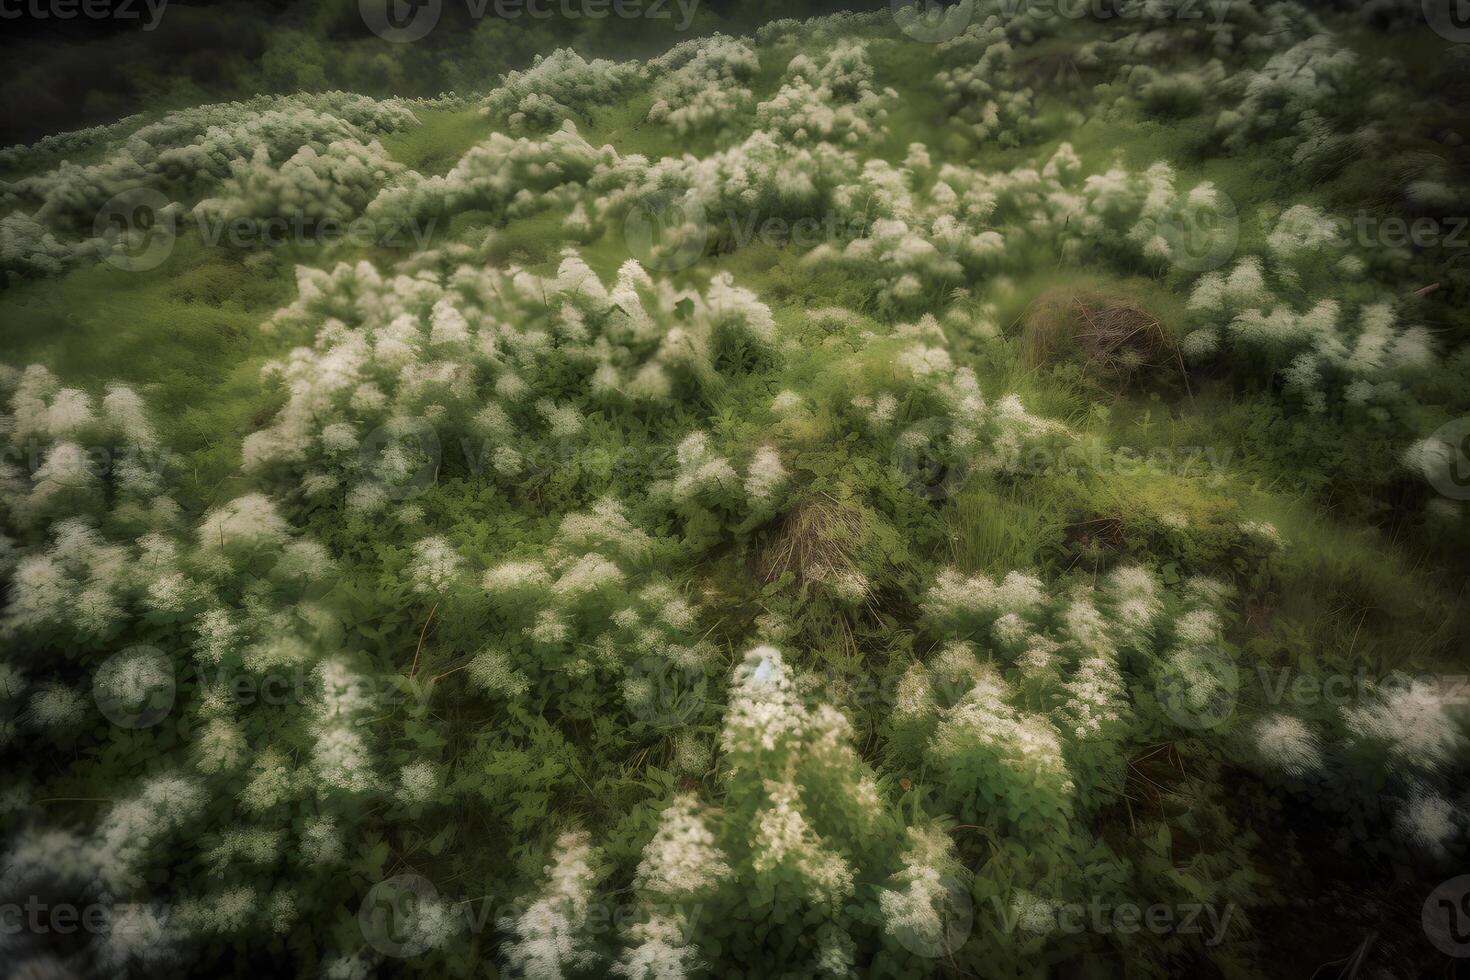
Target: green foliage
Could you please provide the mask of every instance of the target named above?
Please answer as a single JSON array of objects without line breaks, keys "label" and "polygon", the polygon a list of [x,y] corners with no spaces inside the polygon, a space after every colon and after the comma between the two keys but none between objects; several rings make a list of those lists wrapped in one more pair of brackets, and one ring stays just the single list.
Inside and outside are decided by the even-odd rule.
[{"label": "green foliage", "polygon": [[[411,171],[347,211],[443,221],[422,250],[314,241],[240,251],[208,246],[187,228],[157,270],[80,263],[0,293],[10,364],[50,368],[3,374],[0,569],[7,585],[0,742],[14,785],[0,792],[0,883],[84,865],[121,900],[174,905],[169,962],[116,952],[134,970],[268,968],[310,974],[831,977],[1297,975],[1379,934],[1384,958],[1413,944],[1425,888],[1464,860],[1463,823],[1449,803],[1465,773],[1465,727],[1424,678],[1455,671],[1470,625],[1460,607],[1466,520],[1401,463],[1409,444],[1464,411],[1465,292],[1441,250],[1370,252],[1352,276],[1325,244],[1272,264],[1261,306],[1331,298],[1356,308],[1440,276],[1444,290],[1402,303],[1404,322],[1434,324],[1432,363],[1389,376],[1336,364],[1311,402],[1278,342],[1228,344],[1239,310],[1206,322],[1191,299],[1203,276],[1148,233],[1207,181],[1239,210],[1237,256],[1281,258],[1283,215],[1383,204],[1389,192],[1321,136],[1392,145],[1405,208],[1428,208],[1449,168],[1413,156],[1447,120],[1403,101],[1432,80],[1418,69],[1388,73],[1373,117],[1409,121],[1360,133],[1339,104],[1279,89],[1267,60],[1334,57],[1322,80],[1356,95],[1370,69],[1308,46],[1316,15],[1228,4],[1224,38],[1107,22],[1048,23],[982,3],[971,30],[936,48],[898,35],[887,13],[767,26],[748,40],[760,63],[737,74],[751,95],[680,134],[652,110],[665,67],[617,70],[618,87],[554,107],[441,99],[380,139],[387,157]],[[110,117],[146,98],[151,118],[17,155],[6,176],[53,175],[56,152],[83,167],[169,106],[242,91],[489,92],[501,73],[575,35],[586,57],[666,50],[662,29],[487,21],[388,54],[360,34],[356,4],[332,2],[252,26],[238,13],[240,57],[139,67],[75,118]],[[1218,329],[1218,357],[1104,371],[1073,313],[1082,299],[1095,311],[1144,311],[1159,351]],[[632,256],[625,223],[665,192],[721,210],[685,267],[660,271],[664,253]],[[405,923],[423,951],[386,962],[357,916],[374,885],[419,874],[438,890]],[[742,146],[783,84],[804,113],[869,98],[866,138],[816,148],[806,128]],[[92,685],[125,700],[108,664],[150,681],[153,649],[174,681],[163,718],[132,728],[101,709]],[[71,444],[146,448],[147,471],[67,465]],[[816,244],[737,231],[829,212],[844,218]],[[1423,60],[1423,47],[1342,29],[1340,50]],[[1304,940],[1292,908],[1329,894],[1342,921]],[[53,194],[67,214],[101,189],[90,172]],[[203,36],[207,22],[183,7],[168,44]],[[1129,929],[1125,909],[1167,913],[1165,925]],[[49,104],[31,70],[6,89]],[[1319,695],[1358,675],[1344,704]],[[1385,390],[1337,398],[1363,377]]]}]

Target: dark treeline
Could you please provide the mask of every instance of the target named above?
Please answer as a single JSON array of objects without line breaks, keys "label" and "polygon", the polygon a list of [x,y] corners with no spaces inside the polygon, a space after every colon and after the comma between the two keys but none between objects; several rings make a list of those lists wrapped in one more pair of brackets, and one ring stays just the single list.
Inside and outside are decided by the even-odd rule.
[{"label": "dark treeline", "polygon": [[[688,25],[672,0],[630,0],[645,4],[659,3],[666,16],[633,18],[515,15],[518,1],[442,0],[439,24],[426,38],[407,44],[388,44],[366,28],[357,0],[167,0],[155,18],[161,0],[109,0],[90,0],[111,5],[117,15],[106,18],[39,16],[53,9],[53,0],[11,0],[0,23],[0,39],[9,69],[0,85],[0,145],[31,141],[44,135],[110,121],[143,109],[163,109],[263,94],[344,89],[374,96],[432,96],[447,91],[480,92],[493,86],[500,73],[527,65],[535,54],[570,45],[590,56],[643,57],[697,34],[747,31],[776,17],[809,17],[842,8],[867,9],[878,4],[824,0],[684,0],[683,9],[694,11]],[[544,0],[541,8],[556,11],[575,0]]]}]

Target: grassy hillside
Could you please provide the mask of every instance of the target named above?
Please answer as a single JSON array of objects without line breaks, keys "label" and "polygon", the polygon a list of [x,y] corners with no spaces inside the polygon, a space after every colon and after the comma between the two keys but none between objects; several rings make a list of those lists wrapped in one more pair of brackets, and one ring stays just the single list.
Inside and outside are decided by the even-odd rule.
[{"label": "grassy hillside", "polygon": [[[0,327],[4,332],[0,548],[6,652],[0,662],[0,907],[43,908],[0,951],[36,976],[1018,977],[1394,975],[1452,969],[1467,836],[1465,417],[1470,416],[1464,163],[1470,60],[1412,9],[1228,3],[1197,20],[1176,4],[1123,5],[1109,18],[980,1],[927,20],[889,9],[766,26],[620,47],[627,23],[563,50],[561,21],[517,40],[546,57],[435,99],[389,69],[370,96],[325,90],[347,20],[324,4],[276,66],[306,90],[240,76],[235,104],[166,95],[122,122],[0,151]],[[364,38],[351,50],[406,71],[431,51]],[[56,926],[55,909],[96,910],[81,938]]]}]

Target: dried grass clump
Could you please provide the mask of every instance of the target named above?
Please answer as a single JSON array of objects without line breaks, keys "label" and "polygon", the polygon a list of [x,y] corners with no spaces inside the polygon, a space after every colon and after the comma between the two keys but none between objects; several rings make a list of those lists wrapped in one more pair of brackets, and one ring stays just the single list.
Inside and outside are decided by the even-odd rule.
[{"label": "dried grass clump", "polygon": [[822,583],[870,606],[875,598],[856,558],[870,532],[861,508],[823,493],[814,500],[790,512],[758,560],[758,571],[765,582],[774,582],[788,572],[792,573],[797,588],[809,583]]},{"label": "dried grass clump", "polygon": [[1122,555],[1126,551],[1128,543],[1123,522],[1119,517],[1110,515],[1079,518],[1067,526],[1064,536],[1067,548],[1072,554],[1072,565],[1081,562],[1094,568]]},{"label": "dried grass clump", "polygon": [[1036,365],[1053,363],[1073,357],[1080,360],[1087,376],[1112,393],[1121,393],[1163,376],[1183,375],[1183,365],[1176,345],[1156,316],[1127,298],[1095,291],[1058,288],[1043,292],[1027,309],[1022,335],[1022,351],[1029,363]]}]

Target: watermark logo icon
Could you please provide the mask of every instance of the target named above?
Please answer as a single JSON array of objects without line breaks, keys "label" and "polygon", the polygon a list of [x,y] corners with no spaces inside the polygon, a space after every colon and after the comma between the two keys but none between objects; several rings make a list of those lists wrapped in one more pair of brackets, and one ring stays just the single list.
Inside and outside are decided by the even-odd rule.
[{"label": "watermark logo icon", "polygon": [[104,262],[123,271],[134,272],[151,270],[162,264],[171,254],[177,234],[176,215],[177,209],[162,192],[146,187],[138,187],[116,194],[104,204],[94,218],[93,235],[110,245],[103,257]]},{"label": "watermark logo icon", "polygon": [[426,912],[439,907],[438,893],[433,884],[421,875],[409,873],[397,875],[379,882],[372,887],[364,898],[358,914],[359,925],[368,946],[387,957],[410,958],[428,951],[434,944],[424,928],[422,920]]},{"label": "watermark logo icon", "polygon": [[1443,953],[1456,958],[1470,957],[1470,875],[1462,875],[1443,882],[1427,898],[1422,908],[1421,919],[1424,932],[1432,944]]},{"label": "watermark logo icon", "polygon": [[671,194],[657,194],[631,208],[624,219],[624,239],[630,253],[646,268],[669,272],[687,269],[703,256],[709,237],[707,216],[701,204],[686,197],[676,197]]},{"label": "watermark logo icon", "polygon": [[938,909],[938,922],[921,927],[915,921],[897,921],[891,931],[900,946],[917,957],[932,959],[951,956],[967,942],[972,931],[975,917],[973,901],[969,890],[962,881],[945,874],[938,879],[938,893],[933,900]]},{"label": "watermark logo icon", "polygon": [[1470,42],[1470,3],[1465,0],[1422,0],[1422,7],[1426,21],[1432,30],[1445,39],[1457,43]]},{"label": "watermark logo icon", "polygon": [[1206,272],[1220,267],[1234,255],[1239,238],[1239,213],[1232,199],[1217,189],[1202,194],[1201,189],[1181,196],[1163,215],[1155,220],[1155,233],[1165,246],[1168,261],[1176,267],[1188,272]]},{"label": "watermark logo icon", "polygon": [[101,665],[94,676],[93,695],[99,710],[110,722],[122,728],[139,729],[150,727],[162,721],[172,708],[176,693],[176,681],[172,662],[160,649],[146,645],[134,645],[114,654]]},{"label": "watermark logo icon", "polygon": [[436,481],[442,458],[442,447],[436,431],[427,419],[420,417],[406,417],[393,419],[369,433],[360,445],[360,463],[362,472],[375,477],[386,496],[391,500],[404,501],[418,497]]},{"label": "watermark logo icon", "polygon": [[1194,730],[1207,730],[1223,724],[1232,714],[1239,696],[1240,678],[1237,666],[1224,651],[1211,647],[1197,650],[1186,650],[1176,655],[1163,667],[1157,678],[1155,691],[1159,704],[1166,716],[1183,728]]},{"label": "watermark logo icon", "polygon": [[443,0],[359,0],[359,11],[365,25],[377,36],[392,43],[408,43],[424,38],[437,24],[442,12]]},{"label": "watermark logo icon", "polygon": [[647,655],[630,665],[623,680],[623,694],[630,711],[637,719],[655,728],[672,728],[691,723],[706,703],[707,679],[702,671],[694,667],[685,666],[657,655]]},{"label": "watermark logo icon", "polygon": [[951,6],[931,0],[890,0],[891,13],[900,30],[909,38],[926,43],[940,43],[953,39],[965,31],[974,18],[974,0],[963,0]]},{"label": "watermark logo icon", "polygon": [[905,428],[895,440],[890,463],[908,490],[918,496],[931,501],[944,501],[961,490],[971,473],[972,462],[968,454],[961,451],[955,445],[953,424],[948,418],[938,417],[919,422]]},{"label": "watermark logo icon", "polygon": [[1450,421],[1439,428],[1424,442],[1418,455],[1420,468],[1425,478],[1439,493],[1453,500],[1470,500],[1470,416]]}]

